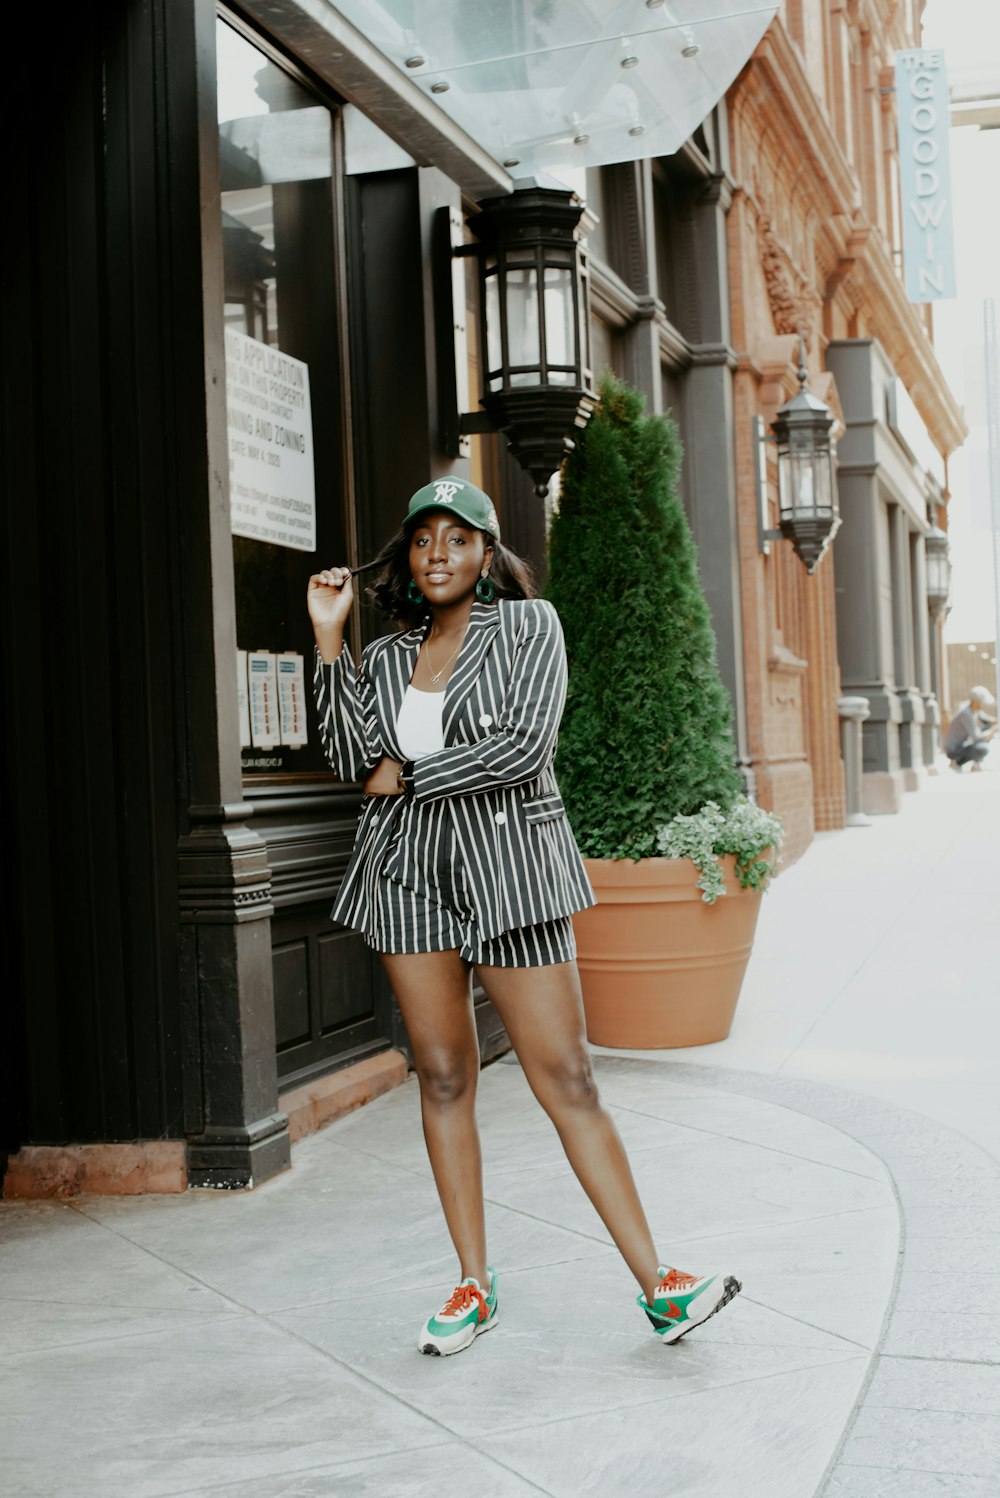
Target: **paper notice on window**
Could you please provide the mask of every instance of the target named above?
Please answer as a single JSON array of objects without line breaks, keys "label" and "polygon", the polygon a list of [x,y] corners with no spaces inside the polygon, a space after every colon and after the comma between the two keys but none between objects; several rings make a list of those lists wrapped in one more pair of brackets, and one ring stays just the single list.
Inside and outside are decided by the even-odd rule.
[{"label": "paper notice on window", "polygon": [[231,529],[234,534],[293,549],[312,551],[316,548],[316,515],[313,443],[308,365],[303,362],[230,328],[225,333],[230,483]]},{"label": "paper notice on window", "polygon": [[249,692],[249,710],[251,741],[253,746],[268,749],[273,747],[279,740],[279,720],[277,682],[274,654],[267,652],[249,652],[247,656]]},{"label": "paper notice on window", "polygon": [[251,735],[248,690],[247,661],[247,652],[243,650],[237,650],[237,673],[240,739],[241,748],[251,746]]},{"label": "paper notice on window", "polygon": [[286,652],[276,656],[278,688],[281,744],[297,749],[307,743],[307,727],[303,656],[292,652]]}]

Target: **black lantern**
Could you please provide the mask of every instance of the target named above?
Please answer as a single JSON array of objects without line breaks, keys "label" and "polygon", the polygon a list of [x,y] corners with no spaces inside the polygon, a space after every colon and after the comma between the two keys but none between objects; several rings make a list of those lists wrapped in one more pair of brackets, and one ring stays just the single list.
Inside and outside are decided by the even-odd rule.
[{"label": "black lantern", "polygon": [[949,540],[946,533],[933,524],[925,536],[926,576],[926,589],[928,609],[932,617],[936,620],[946,615],[949,602],[951,569]]},{"label": "black lantern", "polygon": [[584,205],[572,191],[540,187],[530,178],[508,195],[485,200],[469,225],[478,238],[484,354],[483,407],[490,426],[478,415],[460,417],[460,431],[500,430],[507,436],[513,455],[534,480],[537,494],[545,496],[550,478],[573,446],[572,433],[586,424],[596,403],[590,366],[588,294],[584,255],[577,236]]},{"label": "black lantern", "polygon": [[[758,447],[758,526],[760,551],[767,552],[769,540],[782,538],[790,540],[809,574],[813,573],[841,524],[837,497],[835,445],[832,434],[835,418],[831,408],[806,390],[807,372],[803,343],[800,337],[799,392],[777,411],[772,427],[773,437],[766,437],[760,417],[754,417],[754,432]],[[778,454],[779,529],[765,530],[766,478],[760,444],[768,440],[776,442]]]}]

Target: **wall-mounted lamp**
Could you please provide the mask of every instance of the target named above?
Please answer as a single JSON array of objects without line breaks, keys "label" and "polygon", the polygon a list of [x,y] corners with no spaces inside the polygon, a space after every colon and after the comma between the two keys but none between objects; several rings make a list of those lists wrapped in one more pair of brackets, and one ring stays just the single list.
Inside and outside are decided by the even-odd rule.
[{"label": "wall-mounted lamp", "polygon": [[503,431],[518,462],[532,475],[538,495],[545,496],[551,476],[573,446],[572,433],[586,424],[597,401],[590,365],[588,288],[585,258],[577,233],[584,206],[574,192],[539,187],[528,178],[507,195],[486,200],[469,222],[479,244],[455,246],[453,255],[476,254],[479,264],[483,334],[483,412],[460,414],[458,431],[463,434],[488,431]]},{"label": "wall-mounted lamp", "polygon": [[949,606],[951,573],[950,546],[947,534],[933,524],[925,536],[926,578],[927,609],[936,621],[946,614]]},{"label": "wall-mounted lamp", "polygon": [[[800,338],[799,392],[779,409],[772,424],[772,435],[766,434],[761,417],[753,417],[756,458],[759,550],[767,555],[771,539],[789,539],[809,574],[813,573],[840,526],[835,467],[835,444],[832,434],[835,418],[831,408],[806,390],[807,372],[803,344]],[[776,442],[778,453],[779,528],[767,529],[766,442]]]}]

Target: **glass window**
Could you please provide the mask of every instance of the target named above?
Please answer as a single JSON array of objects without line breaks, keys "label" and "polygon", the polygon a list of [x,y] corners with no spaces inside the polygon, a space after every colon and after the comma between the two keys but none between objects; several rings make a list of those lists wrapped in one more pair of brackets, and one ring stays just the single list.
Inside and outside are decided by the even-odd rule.
[{"label": "glass window", "polygon": [[[574,366],[575,354],[575,308],[572,270],[555,268],[549,265],[544,270],[544,287],[545,325],[547,346],[546,353],[548,365]],[[571,369],[569,384],[575,378]]]},{"label": "glass window", "polygon": [[[222,19],[217,28],[221,206],[230,444],[230,500],[232,509],[238,647],[249,659],[237,663],[246,676],[244,734],[243,769],[251,776],[327,773],[311,702],[312,638],[305,606],[306,579],[317,567],[347,560],[350,510],[345,479],[337,240],[340,212],[335,167],[336,111]],[[269,710],[263,715],[262,681],[273,671]]]},{"label": "glass window", "polygon": [[[513,368],[531,365],[533,372],[539,369],[541,356],[538,313],[537,271],[533,264],[530,268],[507,270],[505,279],[506,313],[509,365]],[[538,383],[540,377],[538,373],[533,373],[526,383]],[[524,383],[524,379],[512,375],[511,384]]]}]

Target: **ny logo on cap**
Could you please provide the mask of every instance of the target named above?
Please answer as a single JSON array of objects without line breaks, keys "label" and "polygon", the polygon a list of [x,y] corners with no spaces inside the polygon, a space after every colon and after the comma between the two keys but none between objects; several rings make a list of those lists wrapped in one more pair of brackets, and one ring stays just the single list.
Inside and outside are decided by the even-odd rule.
[{"label": "ny logo on cap", "polygon": [[452,481],[437,481],[435,485],[435,493],[437,500],[444,504],[449,504],[453,502],[455,494],[464,486],[458,482]]}]

